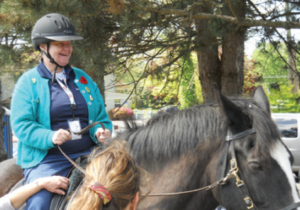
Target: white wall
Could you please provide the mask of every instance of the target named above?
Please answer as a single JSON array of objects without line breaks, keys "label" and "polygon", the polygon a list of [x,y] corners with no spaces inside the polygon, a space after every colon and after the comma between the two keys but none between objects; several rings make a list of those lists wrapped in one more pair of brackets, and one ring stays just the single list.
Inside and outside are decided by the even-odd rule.
[{"label": "white wall", "polygon": [[[129,95],[127,94],[117,93],[115,92],[105,91],[106,108],[106,111],[108,111],[113,108],[115,108],[115,99],[120,99],[122,105],[125,102]],[[128,99],[126,104],[123,105],[123,107],[128,107],[130,108],[131,103],[130,99]]]},{"label": "white wall", "polygon": [[[106,111],[108,111],[113,108],[115,108],[115,99],[119,99],[121,100],[121,104],[123,104],[126,99],[127,99],[129,95],[127,94],[120,93],[116,93],[115,82],[115,77],[113,73],[108,75],[104,77],[105,85],[105,95]],[[128,99],[126,104],[123,105],[123,107],[129,107],[130,109],[130,99]]]}]

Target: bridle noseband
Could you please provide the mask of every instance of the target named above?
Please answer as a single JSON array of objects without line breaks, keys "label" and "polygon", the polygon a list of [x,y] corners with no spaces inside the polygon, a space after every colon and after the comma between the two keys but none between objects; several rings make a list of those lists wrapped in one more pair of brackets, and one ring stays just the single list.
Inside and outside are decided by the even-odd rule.
[{"label": "bridle noseband", "polygon": [[[247,130],[234,135],[233,136],[231,132],[228,128],[226,139],[226,147],[224,155],[224,161],[222,167],[221,173],[221,177],[224,177],[227,164],[228,150],[229,152],[228,148],[230,147],[230,152],[231,156],[230,163],[230,169],[228,173],[225,177],[231,178],[235,178],[237,187],[243,200],[247,207],[247,209],[252,209],[257,210],[257,208],[253,202],[251,198],[248,190],[247,187],[242,180],[238,175],[238,171],[239,171],[237,164],[236,156],[233,143],[234,140],[238,140],[249,135],[256,133],[253,129],[249,129]],[[284,208],[280,209],[281,210],[291,210],[296,208],[300,206],[300,202],[298,202],[290,205]],[[226,184],[227,179],[224,179],[224,182],[220,184],[222,185]],[[219,189],[221,192],[221,187]],[[219,194],[220,196],[220,191]]]}]

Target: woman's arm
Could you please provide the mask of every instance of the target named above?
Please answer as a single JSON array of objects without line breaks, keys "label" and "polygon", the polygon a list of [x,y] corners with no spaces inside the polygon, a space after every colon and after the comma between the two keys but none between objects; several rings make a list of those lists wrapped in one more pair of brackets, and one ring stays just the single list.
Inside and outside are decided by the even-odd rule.
[{"label": "woman's arm", "polygon": [[[54,134],[54,131],[51,131],[49,110],[50,104],[45,104],[48,98],[40,98],[36,92],[42,92],[39,94],[44,95],[45,90],[40,90],[41,85],[37,87],[37,83],[42,83],[38,79],[34,84],[31,80],[31,77],[25,73],[18,81],[14,89],[11,105],[11,122],[12,128],[21,143],[31,147],[40,149],[44,150],[48,150],[55,147],[52,142],[52,138]],[[48,127],[38,122],[42,122],[49,124]],[[41,109],[43,109],[43,116],[40,115]]]},{"label": "woman's arm", "polygon": [[27,184],[28,185],[23,186],[10,194],[9,193],[9,198],[13,207],[16,209],[20,207],[23,203],[25,203],[27,199],[38,192],[43,189],[45,189],[53,193],[57,193],[58,194],[63,195],[66,193],[61,189],[63,189],[67,190],[69,185],[69,181],[67,178],[59,176],[53,176],[51,177],[46,177],[37,179],[35,182]]}]

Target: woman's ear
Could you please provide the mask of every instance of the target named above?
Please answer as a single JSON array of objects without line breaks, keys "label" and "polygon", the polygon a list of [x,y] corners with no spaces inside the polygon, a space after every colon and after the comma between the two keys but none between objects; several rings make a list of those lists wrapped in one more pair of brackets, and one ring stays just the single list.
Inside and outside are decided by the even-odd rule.
[{"label": "woman's ear", "polygon": [[139,191],[135,193],[137,194],[135,194],[133,199],[131,203],[130,204],[130,210],[136,210],[137,205],[139,201],[139,192]]},{"label": "woman's ear", "polygon": [[45,51],[43,52],[47,52],[47,48],[46,44],[43,44],[39,45],[40,50]]}]

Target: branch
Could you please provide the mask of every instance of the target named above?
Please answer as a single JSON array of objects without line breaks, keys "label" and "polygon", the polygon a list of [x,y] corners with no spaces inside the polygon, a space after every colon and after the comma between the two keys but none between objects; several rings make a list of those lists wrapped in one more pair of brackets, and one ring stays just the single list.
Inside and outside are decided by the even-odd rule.
[{"label": "branch", "polygon": [[189,17],[189,19],[216,19],[241,26],[250,27],[261,26],[266,27],[283,28],[287,29],[294,28],[299,28],[300,30],[300,23],[298,22],[273,21],[261,20],[241,20],[239,21],[235,18],[230,16],[205,13],[197,13],[193,15],[191,15],[188,11],[176,9],[162,9],[151,7],[145,7],[147,6],[142,7],[131,3],[126,2],[125,4],[128,6],[128,9],[143,10],[149,12],[155,12],[165,14],[175,15],[179,15],[187,17]]}]

